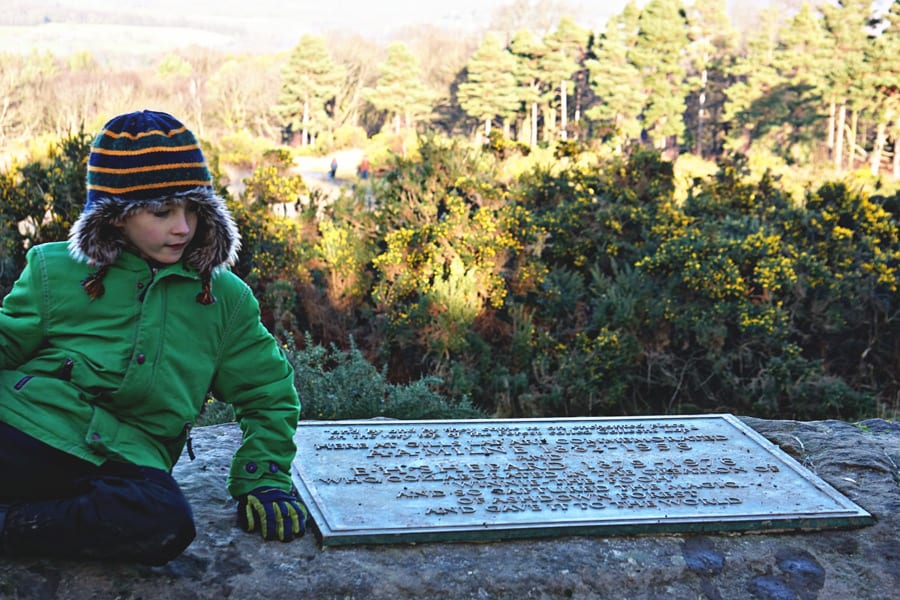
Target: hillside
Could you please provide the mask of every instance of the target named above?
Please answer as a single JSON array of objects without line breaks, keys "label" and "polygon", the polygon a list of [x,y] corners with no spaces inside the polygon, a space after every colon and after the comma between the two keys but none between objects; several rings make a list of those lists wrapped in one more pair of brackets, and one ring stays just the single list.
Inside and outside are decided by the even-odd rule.
[{"label": "hillside", "polygon": [[[223,50],[272,52],[291,48],[303,33],[355,33],[374,39],[390,37],[402,28],[427,23],[449,29],[472,30],[485,26],[494,8],[510,4],[512,0],[460,1],[451,4],[423,3],[415,7],[406,2],[381,2],[369,9],[369,3],[356,0],[338,0],[325,6],[308,2],[297,3],[280,0],[262,0],[253,4],[252,14],[246,3],[235,0],[199,0],[186,3],[173,0],[157,0],[151,3],[129,0],[112,3],[89,0],[12,0],[12,10],[0,12],[0,50],[15,50],[27,47],[46,47],[56,51],[100,47],[99,54],[114,50],[120,51],[131,46],[141,51],[194,43]],[[584,22],[602,22],[593,17],[599,10],[572,9],[577,18]]]},{"label": "hillside", "polygon": [[[139,0],[123,0],[113,3],[96,0],[7,0],[0,12],[0,52],[26,52],[33,48],[48,49],[60,55],[89,48],[98,57],[144,54],[181,46],[196,45],[234,52],[275,52],[292,48],[304,33],[329,34],[355,34],[382,42],[401,36],[424,24],[452,31],[478,33],[490,28],[516,30],[540,17],[556,22],[559,16],[568,15],[587,28],[598,31],[609,17],[619,13],[626,3],[622,0],[601,3],[564,0],[541,2],[534,0],[457,0],[451,3],[388,1],[371,3],[361,0],[335,0],[326,4],[280,0],[259,0],[251,5],[237,0],[155,0],[149,3]],[[756,13],[769,2],[734,0],[727,5],[735,23],[751,24]]]},{"label": "hillside", "polygon": [[168,49],[184,46],[197,45],[220,50],[273,52],[292,47],[303,32],[301,27],[292,27],[292,23],[310,23],[309,16],[303,9],[288,3],[264,1],[258,16],[247,16],[245,4],[229,0],[218,2],[204,0],[188,3],[178,3],[167,0],[153,3],[153,11],[146,8],[146,3],[127,0],[113,3],[35,0],[31,1],[13,0],[13,9],[0,13],[0,51],[21,52],[37,48],[64,55],[79,50],[90,50],[99,58],[124,55],[158,54]]}]

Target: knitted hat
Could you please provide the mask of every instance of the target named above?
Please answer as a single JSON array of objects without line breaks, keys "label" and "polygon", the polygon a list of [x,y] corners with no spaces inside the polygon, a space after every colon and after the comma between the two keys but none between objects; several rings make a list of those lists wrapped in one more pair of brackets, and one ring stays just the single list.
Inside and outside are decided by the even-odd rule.
[{"label": "knitted hat", "polygon": [[211,276],[216,270],[236,262],[241,237],[224,201],[214,193],[210,173],[196,138],[183,124],[169,114],[147,110],[120,115],[110,120],[93,141],[88,161],[86,205],[69,233],[69,251],[74,258],[100,268],[81,284],[94,299],[103,294],[102,280],[127,243],[117,222],[141,209],[158,210],[172,202],[193,202],[197,210],[198,220],[197,231],[181,260],[199,273],[203,282],[203,290],[197,301],[206,304],[214,302],[210,289]]}]

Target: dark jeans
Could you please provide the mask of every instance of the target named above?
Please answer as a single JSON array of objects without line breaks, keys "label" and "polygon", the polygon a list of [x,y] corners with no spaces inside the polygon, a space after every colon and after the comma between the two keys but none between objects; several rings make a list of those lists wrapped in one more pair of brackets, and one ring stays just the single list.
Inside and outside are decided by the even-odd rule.
[{"label": "dark jeans", "polygon": [[35,555],[68,558],[114,559],[160,565],[178,556],[194,539],[195,531],[191,507],[173,478],[165,471],[118,462],[107,462],[99,467],[53,448],[4,423],[0,423],[0,505],[8,506],[4,528],[0,535],[0,554],[11,556]]}]

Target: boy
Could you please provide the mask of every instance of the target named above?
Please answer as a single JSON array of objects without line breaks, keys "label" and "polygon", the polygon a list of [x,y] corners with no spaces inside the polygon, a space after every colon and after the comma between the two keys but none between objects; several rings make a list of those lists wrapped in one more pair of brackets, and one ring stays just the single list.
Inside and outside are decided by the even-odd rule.
[{"label": "boy", "polygon": [[235,261],[241,239],[223,200],[214,193],[210,173],[195,136],[170,114],[145,110],[113,117],[93,141],[88,163],[86,204],[66,242],[41,244],[28,251],[26,267],[0,309],[0,556],[34,555],[125,559],[159,566],[179,555],[196,536],[191,508],[170,473],[186,443],[190,455],[190,429],[209,392],[233,405],[244,439],[234,457],[228,479],[228,490],[238,501],[238,522],[246,531],[260,530],[264,539],[289,540],[304,533],[306,509],[291,492],[290,472],[299,407],[291,369],[276,341],[260,323],[259,308],[248,286],[226,268]]}]

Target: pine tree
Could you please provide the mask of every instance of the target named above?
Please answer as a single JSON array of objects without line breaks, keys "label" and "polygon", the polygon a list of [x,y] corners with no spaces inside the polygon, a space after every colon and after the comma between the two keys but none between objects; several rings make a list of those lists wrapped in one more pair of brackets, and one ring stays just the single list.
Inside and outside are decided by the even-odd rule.
[{"label": "pine tree", "polygon": [[640,138],[642,127],[640,118],[644,103],[641,74],[635,65],[629,61],[628,55],[636,39],[636,28],[628,24],[627,12],[608,21],[604,34],[596,39],[593,51],[595,58],[587,61],[591,86],[598,100],[587,112],[588,118],[597,121],[601,128],[603,138],[610,140],[617,151],[621,151],[626,143]]},{"label": "pine tree", "polygon": [[[774,55],[774,64],[777,70],[779,83],[777,101],[769,103],[783,108],[781,112],[772,116],[769,121],[773,128],[779,128],[792,136],[768,141],[784,151],[796,153],[801,143],[811,145],[827,137],[833,130],[831,118],[826,121],[826,115],[831,114],[828,109],[828,83],[823,77],[833,59],[821,19],[809,3],[804,3],[796,15],[780,28],[779,39]],[[833,142],[829,141],[828,148],[833,147]]]},{"label": "pine tree", "polygon": [[563,17],[556,30],[544,38],[546,51],[540,63],[543,80],[549,84],[544,96],[548,111],[555,111],[556,106],[559,106],[560,124],[560,136],[564,141],[568,136],[568,96],[575,93],[576,114],[580,112],[579,95],[582,91],[577,83],[586,79],[583,73],[583,65],[590,36],[588,31],[578,25],[570,18]]},{"label": "pine tree", "polygon": [[631,60],[642,73],[646,103],[643,113],[644,127],[657,148],[667,148],[670,137],[678,140],[684,137],[685,87],[686,70],[682,61],[688,45],[687,26],[684,10],[679,0],[650,0],[640,14],[637,42],[630,55]]},{"label": "pine tree", "polygon": [[521,129],[528,132],[528,140],[531,148],[537,145],[538,120],[538,106],[541,96],[541,79],[540,62],[546,52],[546,48],[541,41],[537,39],[530,30],[524,29],[516,32],[510,42],[509,50],[516,62],[515,71],[515,78],[519,87],[519,97],[525,108],[529,125]]},{"label": "pine tree", "polygon": [[[851,165],[856,154],[856,129],[853,125],[864,107],[865,89],[861,86],[867,80],[865,54],[871,39],[870,23],[872,19],[870,0],[844,0],[837,6],[824,5],[822,9],[825,27],[831,47],[832,60],[825,74],[827,85],[835,110],[833,164],[838,171],[844,169],[845,141],[849,146],[849,161]],[[848,112],[851,125],[847,124]]]},{"label": "pine tree", "polygon": [[311,143],[313,136],[327,129],[330,119],[326,106],[333,101],[340,82],[343,78],[343,69],[333,62],[324,38],[308,34],[303,36],[290,55],[289,60],[282,72],[282,83],[281,92],[275,111],[285,125],[301,131],[301,144],[306,145]]},{"label": "pine tree", "polygon": [[459,85],[458,93],[459,103],[467,114],[484,122],[485,127],[484,134],[489,136],[492,120],[496,117],[501,117],[506,127],[510,118],[515,115],[521,103],[521,99],[515,75],[516,69],[516,60],[507,50],[502,47],[496,35],[488,34],[467,65],[467,81]]},{"label": "pine tree", "polygon": [[403,127],[413,128],[416,122],[430,115],[433,106],[434,96],[422,80],[421,71],[418,61],[403,42],[393,42],[388,47],[386,61],[379,66],[380,75],[375,87],[366,91],[365,96],[377,109],[385,112],[391,117],[395,133],[399,133]]},{"label": "pine tree", "polygon": [[737,37],[726,11],[726,0],[695,0],[688,13],[690,45],[688,49],[691,71],[688,81],[693,105],[689,113],[694,126],[694,151],[702,157],[706,148],[713,154],[719,151],[721,128],[718,124],[724,98],[724,90],[730,81],[724,70],[737,53]]},{"label": "pine tree", "polygon": [[867,87],[872,95],[873,114],[876,120],[876,132],[869,167],[874,175],[878,175],[889,136],[893,141],[893,176],[900,179],[900,156],[898,140],[900,136],[900,2],[893,2],[882,22],[883,29],[880,34],[869,47],[866,58],[870,66]]},{"label": "pine tree", "polygon": [[776,66],[776,52],[778,41],[778,11],[771,7],[761,12],[759,26],[747,41],[745,53],[732,64],[727,73],[735,80],[725,91],[726,99],[723,114],[723,124],[730,132],[725,143],[725,148],[733,152],[746,153],[765,127],[756,107],[761,106],[772,91],[783,83],[783,78]]}]

